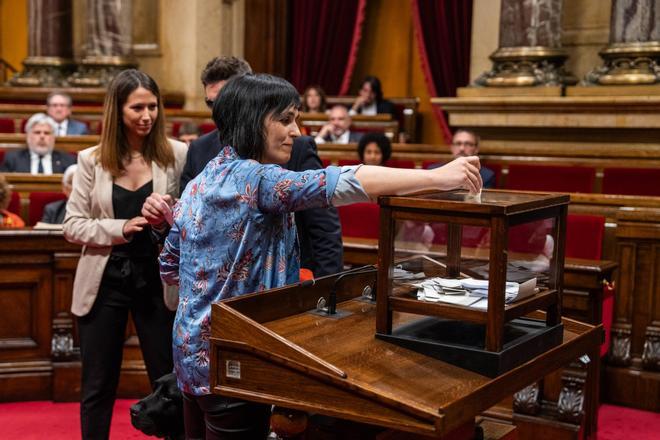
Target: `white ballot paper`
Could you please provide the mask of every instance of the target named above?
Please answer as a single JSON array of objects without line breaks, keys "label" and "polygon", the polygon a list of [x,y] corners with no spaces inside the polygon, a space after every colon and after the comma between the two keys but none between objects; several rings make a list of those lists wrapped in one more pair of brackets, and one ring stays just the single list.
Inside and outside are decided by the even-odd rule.
[{"label": "white ballot paper", "polygon": [[[483,309],[487,308],[488,300],[488,280],[477,280],[472,278],[460,279],[452,279],[437,277],[433,277],[417,283],[410,283],[410,285],[417,288],[417,299],[430,302],[442,302],[467,306]],[[536,278],[533,278],[521,284],[514,282],[506,282],[505,289],[505,303],[509,304],[531,296],[536,293]]]}]

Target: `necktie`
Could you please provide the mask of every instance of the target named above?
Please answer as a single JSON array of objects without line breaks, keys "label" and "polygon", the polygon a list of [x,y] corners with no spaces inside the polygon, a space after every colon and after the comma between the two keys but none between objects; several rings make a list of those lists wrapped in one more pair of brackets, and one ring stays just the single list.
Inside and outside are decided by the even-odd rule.
[{"label": "necktie", "polygon": [[37,174],[44,174],[43,160],[43,156],[40,155],[39,157],[38,164]]}]

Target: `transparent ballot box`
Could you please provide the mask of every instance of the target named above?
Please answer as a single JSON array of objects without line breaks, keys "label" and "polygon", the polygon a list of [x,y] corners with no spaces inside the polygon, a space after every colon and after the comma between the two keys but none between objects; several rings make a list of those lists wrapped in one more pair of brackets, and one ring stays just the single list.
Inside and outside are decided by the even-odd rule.
[{"label": "transparent ballot box", "polygon": [[[561,301],[566,217],[569,200],[568,195],[488,190],[473,198],[465,190],[398,197],[380,197],[379,202],[381,210],[377,296],[377,337],[492,377],[502,373],[561,343],[563,330],[561,323]],[[397,327],[393,318],[394,313],[415,314],[420,318]]]}]

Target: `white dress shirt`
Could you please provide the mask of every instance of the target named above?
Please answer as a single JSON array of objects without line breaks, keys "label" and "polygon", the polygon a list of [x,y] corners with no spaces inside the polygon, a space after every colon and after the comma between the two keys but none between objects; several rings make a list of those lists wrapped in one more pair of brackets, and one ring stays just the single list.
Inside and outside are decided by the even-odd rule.
[{"label": "white dress shirt", "polygon": [[366,115],[377,115],[377,106],[376,102],[373,102],[372,104],[368,106],[364,106],[361,108],[359,113],[352,109],[349,111],[349,115],[354,116],[357,114]]},{"label": "white dress shirt", "polygon": [[[49,154],[44,155],[42,159],[42,164],[44,172],[44,175],[53,175],[52,166],[52,157],[51,153],[47,153]],[[31,165],[30,166],[30,174],[39,174],[38,171],[39,159],[39,155],[33,152],[30,152]]]},{"label": "white dress shirt", "polygon": [[56,134],[56,136],[66,136],[68,127],[68,119],[66,119],[59,123],[56,122],[58,128]]},{"label": "white dress shirt", "polygon": [[323,144],[327,142],[337,144],[348,144],[349,142],[350,135],[350,131],[347,130],[341,135],[337,137],[333,134],[330,135],[331,139],[330,141],[327,141],[320,136],[316,136],[314,141],[318,144]]}]

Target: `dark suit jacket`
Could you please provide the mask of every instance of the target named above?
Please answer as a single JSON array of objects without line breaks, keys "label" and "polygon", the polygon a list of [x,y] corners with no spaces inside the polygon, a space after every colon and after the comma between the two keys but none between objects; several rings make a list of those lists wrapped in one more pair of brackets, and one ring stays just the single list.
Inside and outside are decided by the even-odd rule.
[{"label": "dark suit jacket", "polygon": [[[358,143],[364,134],[360,132],[355,132],[349,131],[349,138],[348,143]],[[323,138],[325,142],[329,143],[333,143],[332,136],[329,134]],[[316,150],[316,147],[313,148]]]},{"label": "dark suit jacket", "polygon": [[[335,208],[324,209],[320,208],[296,212],[296,222],[301,252],[301,267],[309,269],[318,277],[339,272],[343,269],[343,246],[341,238],[341,227],[338,214]],[[216,129],[192,142],[189,147],[186,163],[181,176],[181,190],[204,169],[208,162],[220,152],[221,148]],[[293,171],[301,171],[321,168],[321,162],[318,156],[316,146],[311,137],[300,137],[295,139],[290,160],[285,167]]]},{"label": "dark suit jacket", "polygon": [[[484,189],[490,189],[495,188],[496,182],[496,176],[494,171],[482,165],[480,169],[480,173],[482,180]],[[428,169],[433,169],[438,168],[446,164],[444,163],[437,163],[428,166]]]},{"label": "dark suit jacket", "polygon": [[42,217],[41,222],[52,224],[61,224],[63,223],[66,210],[66,204],[67,200],[58,200],[45,205]]},{"label": "dark suit jacket", "polygon": [[69,119],[68,122],[66,134],[69,135],[85,135],[89,134],[89,130],[86,124],[82,122],[73,119]]},{"label": "dark suit jacket", "polygon": [[[30,157],[29,150],[27,148],[17,151],[10,151],[6,153],[4,160],[0,167],[0,172],[13,172],[30,173]],[[53,173],[62,173],[71,165],[76,164],[76,158],[67,153],[56,150],[53,150],[51,154],[52,158],[52,167]]]}]

